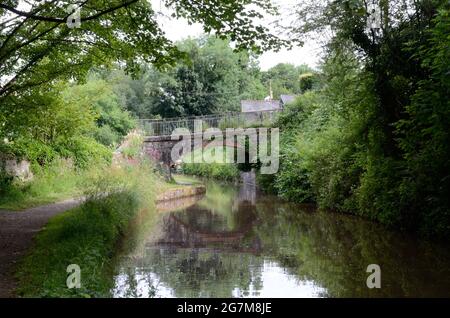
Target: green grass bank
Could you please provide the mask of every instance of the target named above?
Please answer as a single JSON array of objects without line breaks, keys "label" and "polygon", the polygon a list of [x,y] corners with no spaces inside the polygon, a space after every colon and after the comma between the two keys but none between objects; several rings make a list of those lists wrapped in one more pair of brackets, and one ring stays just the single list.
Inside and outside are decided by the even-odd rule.
[{"label": "green grass bank", "polygon": [[[20,265],[17,274],[19,281],[18,296],[23,297],[108,297],[112,284],[111,265],[118,244],[122,236],[126,233],[130,223],[137,215],[141,216],[145,214],[147,218],[151,218],[155,213],[155,189],[160,188],[157,184],[161,182],[152,172],[150,165],[143,164],[136,166],[116,166],[102,169],[85,181],[86,187],[84,193],[87,197],[86,203],[51,219],[45,229],[38,234],[34,247],[30,253]],[[69,264],[77,264],[81,271],[81,288],[67,289],[66,280],[69,275],[66,271]]]}]

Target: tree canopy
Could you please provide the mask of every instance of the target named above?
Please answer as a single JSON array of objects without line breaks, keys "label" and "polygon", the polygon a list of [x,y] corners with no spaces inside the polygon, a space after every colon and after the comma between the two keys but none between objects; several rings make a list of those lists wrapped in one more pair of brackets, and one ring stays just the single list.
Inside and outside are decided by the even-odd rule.
[{"label": "tree canopy", "polygon": [[[86,0],[78,3],[80,22],[78,27],[68,27],[75,11],[68,10],[71,1],[54,0],[50,1],[27,1],[7,0],[0,4],[0,81],[0,103],[15,103],[10,99],[15,99],[20,95],[31,94],[33,90],[51,82],[56,79],[82,79],[90,68],[95,65],[103,65],[115,61],[125,64],[128,71],[137,72],[141,63],[146,62],[159,66],[173,64],[181,55],[176,46],[165,37],[156,20],[154,12],[149,2],[134,0],[116,0],[112,1]],[[174,16],[183,16],[191,22],[203,23],[205,31],[213,31],[216,35],[234,40],[238,48],[258,50],[272,48],[276,49],[287,43],[269,32],[265,25],[255,24],[254,19],[262,16],[263,12],[274,13],[276,9],[266,0],[250,1],[246,0],[232,1],[209,0],[200,2],[188,0],[182,1],[165,0],[165,4],[174,10]]]}]

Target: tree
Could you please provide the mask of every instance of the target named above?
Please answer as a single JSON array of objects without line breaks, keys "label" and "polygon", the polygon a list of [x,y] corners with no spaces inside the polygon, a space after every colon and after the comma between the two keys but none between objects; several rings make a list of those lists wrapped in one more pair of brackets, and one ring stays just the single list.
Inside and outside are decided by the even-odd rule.
[{"label": "tree", "polygon": [[[68,8],[72,1],[31,1],[25,10],[19,6],[19,1],[9,0],[0,4],[0,76],[1,80],[0,101],[4,103],[5,99],[28,93],[32,90],[56,79],[82,79],[88,70],[94,65],[105,64],[112,60],[126,63],[127,71],[136,72],[143,61],[160,66],[173,62],[181,55],[174,44],[165,37],[154,17],[154,12],[147,1],[127,0],[102,1],[98,0],[84,0],[78,4],[80,19],[79,27],[70,28],[67,22],[72,21],[73,11],[68,13]],[[259,50],[267,48],[276,48],[288,42],[279,39],[262,26],[253,22],[252,18],[262,17],[262,13],[256,9],[248,8],[250,3],[265,12],[276,13],[269,0],[242,0],[229,2],[210,0],[200,2],[188,0],[179,1],[167,0],[163,2],[175,10],[174,16],[182,16],[193,22],[202,22],[206,31],[214,31],[218,36],[229,37],[236,42],[238,47]]]},{"label": "tree", "polygon": [[92,127],[88,133],[101,143],[107,146],[119,143],[124,136],[135,126],[135,120],[131,117],[129,112],[125,110],[125,106],[122,102],[117,94],[113,90],[113,85],[99,78],[93,73],[88,79],[86,84],[82,85],[73,85],[65,89],[61,94],[65,104],[71,105],[76,108],[82,106],[90,112],[95,114],[95,127]]},{"label": "tree", "polygon": [[[82,82],[92,67],[108,67],[114,64],[123,66],[126,72],[136,76],[143,63],[149,63],[160,69],[172,65],[184,55],[175,44],[166,38],[155,18],[155,14],[149,2],[144,0],[84,0],[78,2],[80,24],[75,26],[72,22],[77,13],[68,9],[73,2],[68,0],[28,1],[7,0],[0,3],[0,105],[1,109],[0,138],[1,143],[6,138],[11,142],[18,136],[17,132],[28,120],[26,116],[38,116],[40,107],[46,109],[45,100],[52,100],[58,94],[55,82]],[[205,31],[210,31],[221,37],[231,37],[235,42],[237,48],[246,48],[257,51],[270,48],[276,49],[288,43],[272,34],[264,27],[254,22],[253,18],[262,17],[262,11],[273,15],[276,11],[268,0],[251,1],[247,0],[229,1],[207,0],[199,2],[194,0],[175,1],[165,0],[165,4],[174,10],[174,17],[185,17],[191,22],[203,23]]]},{"label": "tree", "polygon": [[[272,85],[273,95],[275,99],[279,99],[281,94],[300,94],[306,90],[307,86],[301,86],[306,84],[304,81],[302,84],[302,80],[305,74],[312,74],[313,70],[306,65],[295,66],[294,64],[280,63],[278,64],[262,74],[262,80],[263,84],[266,88],[266,92]],[[311,85],[312,88],[312,82]]]},{"label": "tree", "polygon": [[195,115],[210,114],[216,112],[237,111],[240,107],[240,100],[264,98],[267,93],[261,83],[259,68],[253,53],[246,51],[236,51],[232,49],[229,40],[222,40],[213,36],[205,36],[195,39],[188,39],[177,43],[178,49],[186,55],[187,59],[180,60],[175,66],[160,70],[149,65],[142,65],[142,75],[136,79],[131,79],[119,71],[107,72],[104,78],[115,83],[115,89],[123,98],[128,109],[141,118],[150,118],[156,115],[164,117],[174,117],[188,115]]}]

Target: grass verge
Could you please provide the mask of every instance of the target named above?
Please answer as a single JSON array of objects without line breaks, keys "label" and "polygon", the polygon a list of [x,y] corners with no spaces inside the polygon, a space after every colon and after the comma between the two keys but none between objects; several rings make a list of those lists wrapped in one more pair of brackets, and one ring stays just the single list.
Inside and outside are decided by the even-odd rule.
[{"label": "grass verge", "polygon": [[82,187],[83,181],[94,169],[98,169],[98,166],[91,169],[83,170],[75,168],[70,160],[57,159],[45,167],[36,167],[37,171],[32,181],[26,182],[15,181],[0,188],[0,209],[13,210],[19,210],[64,200],[70,198],[81,196],[83,194]]},{"label": "grass verge", "polygon": [[[157,181],[149,165],[144,163],[138,166],[115,167],[105,168],[89,176],[85,182],[85,194],[88,198],[84,204],[51,219],[44,231],[38,234],[34,248],[21,264],[17,274],[19,281],[18,296],[27,297],[108,297],[113,283],[111,274],[113,257],[120,238],[125,234],[130,223],[133,218],[144,213],[150,216],[154,215],[154,205],[155,191]],[[66,271],[69,264],[77,264],[81,270],[81,288],[67,289],[66,280],[69,275]]]}]

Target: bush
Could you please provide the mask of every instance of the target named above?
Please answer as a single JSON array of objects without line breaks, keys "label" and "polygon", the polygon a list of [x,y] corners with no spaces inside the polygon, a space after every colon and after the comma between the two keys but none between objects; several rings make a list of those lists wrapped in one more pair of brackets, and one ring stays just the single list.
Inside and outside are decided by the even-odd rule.
[{"label": "bush", "polygon": [[239,178],[239,170],[235,166],[231,164],[207,163],[189,163],[191,164],[184,163],[182,169],[183,173],[190,175],[194,175],[203,177],[207,178],[211,178],[226,181],[233,181]]},{"label": "bush", "polygon": [[400,190],[400,184],[401,180],[397,172],[401,170],[399,166],[401,163],[388,158],[383,160],[371,161],[365,166],[366,170],[361,176],[360,185],[355,191],[355,196],[356,204],[354,211],[363,216],[390,225],[407,228],[414,224],[418,220],[413,221],[413,215],[405,215],[404,204]]},{"label": "bush", "polygon": [[295,202],[309,202],[313,200],[313,195],[310,183],[308,177],[308,172],[304,166],[304,162],[300,159],[300,155],[290,151],[285,151],[285,152],[282,158],[282,164],[278,173],[272,186],[274,187],[277,194],[283,198]]},{"label": "bush", "polygon": [[80,136],[81,137],[74,138],[67,140],[63,140],[59,142],[54,146],[59,155],[65,158],[73,158],[76,166],[81,168],[85,168],[96,165],[101,164],[106,164],[111,162],[112,158],[112,150],[101,144],[92,138]]},{"label": "bush", "polygon": [[260,185],[265,191],[275,193],[288,200],[298,202],[309,202],[313,200],[313,194],[308,176],[308,172],[305,161],[305,154],[302,148],[308,149],[306,138],[306,129],[313,130],[309,125],[308,120],[311,116],[314,110],[319,107],[320,95],[315,92],[308,92],[298,97],[294,102],[287,105],[282,113],[279,114],[273,127],[281,127],[280,152],[280,167],[279,171],[276,175],[271,177],[265,176],[259,176]]},{"label": "bush", "polygon": [[[102,144],[109,146],[115,142],[116,143],[132,129],[137,125],[129,112],[124,109],[124,105],[120,104],[120,99],[114,91],[112,85],[101,79],[96,79],[95,76],[91,76],[85,85],[76,85],[66,88],[62,93],[63,98],[65,103],[69,104],[80,105],[92,111],[96,114],[95,121],[96,125],[100,130],[93,135]],[[118,138],[112,138],[114,134]]]},{"label": "bush", "polygon": [[112,150],[85,136],[57,142],[52,145],[21,138],[12,143],[2,144],[0,151],[4,156],[19,159],[26,159],[30,161],[34,177],[32,181],[22,182],[7,176],[0,170],[0,206],[9,209],[20,209],[42,204],[53,202],[71,197],[80,195],[80,190],[77,183],[89,169],[98,169],[112,162]]},{"label": "bush", "polygon": [[[448,239],[450,234],[450,163],[450,128],[448,64],[450,51],[448,50],[450,17],[448,5],[436,11],[434,18],[427,20],[430,25],[415,24],[411,21],[392,28],[389,41],[381,41],[380,50],[373,59],[363,60],[351,50],[332,48],[323,69],[326,83],[320,91],[309,92],[301,96],[279,116],[277,125],[282,128],[280,170],[274,181],[277,193],[287,199],[302,202],[312,200],[320,207],[353,213],[388,225],[411,230],[426,236]],[[394,57],[403,62],[393,64]]]},{"label": "bush", "polygon": [[0,141],[0,153],[11,158],[24,159],[28,160],[33,163],[36,163],[40,165],[44,165],[49,163],[59,156],[58,152],[49,144],[43,142],[35,139],[22,137],[17,139],[12,142],[5,143]]},{"label": "bush", "polygon": [[118,133],[112,130],[110,126],[105,125],[96,129],[93,135],[94,138],[100,143],[106,146],[113,146],[117,145],[120,141],[121,137]]},{"label": "bush", "polygon": [[258,187],[268,194],[272,194],[276,195],[279,194],[276,187],[275,186],[276,175],[274,174],[263,174],[259,173],[259,169],[256,173],[256,182],[258,185]]}]

